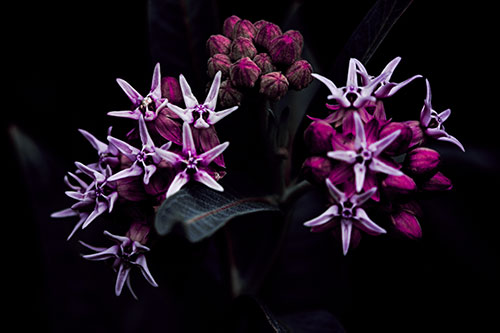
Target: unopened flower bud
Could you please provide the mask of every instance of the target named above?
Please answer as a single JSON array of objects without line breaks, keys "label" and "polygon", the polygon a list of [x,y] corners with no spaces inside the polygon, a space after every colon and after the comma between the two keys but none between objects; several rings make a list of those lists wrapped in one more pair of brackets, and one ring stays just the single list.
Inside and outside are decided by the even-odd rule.
[{"label": "unopened flower bud", "polygon": [[174,77],[165,77],[161,79],[161,87],[162,97],[167,98],[169,102],[173,104],[178,105],[183,102],[183,98],[182,94],[178,80]]},{"label": "unopened flower bud", "polygon": [[218,35],[214,35],[210,36],[206,43],[206,46],[210,56],[212,56],[216,54],[229,54],[230,50],[230,48],[231,40],[223,35],[219,34]]},{"label": "unopened flower bud", "polygon": [[416,121],[406,121],[405,124],[411,129],[412,133],[412,138],[408,148],[419,146],[423,143],[424,139],[424,133],[420,124],[420,122],[415,120]]},{"label": "unopened flower bud", "polygon": [[303,48],[304,42],[302,34],[299,31],[295,30],[289,30],[284,33],[284,34],[291,37],[299,47],[299,56],[301,53]]},{"label": "unopened flower bud", "polygon": [[230,75],[231,83],[236,87],[246,87],[250,88],[254,86],[261,73],[261,69],[248,57],[243,57],[235,63],[230,67]]},{"label": "unopened flower bud", "polygon": [[391,221],[396,229],[404,235],[412,239],[417,239],[422,237],[422,231],[419,223],[416,217],[412,214],[405,210],[401,210],[397,212],[392,214],[391,215]]},{"label": "unopened flower bud", "polygon": [[265,25],[271,22],[268,21],[266,20],[260,20],[253,23],[253,24],[257,31],[259,30]]},{"label": "unopened flower bud", "polygon": [[144,223],[138,222],[134,222],[130,227],[126,234],[126,236],[132,240],[132,241],[136,241],[142,244],[146,244],[150,230],[150,226]]},{"label": "unopened flower bud", "polygon": [[232,61],[236,61],[244,57],[252,58],[258,53],[251,39],[244,37],[238,37],[232,41],[230,49],[230,57]]},{"label": "unopened flower bud", "polygon": [[417,175],[428,174],[434,172],[438,166],[440,161],[440,156],[438,152],[429,148],[421,147],[411,150],[407,155],[405,161],[406,166],[413,174]]},{"label": "unopened flower bud", "polygon": [[284,34],[275,38],[270,42],[269,49],[269,53],[273,61],[278,64],[290,65],[297,60],[300,54],[300,49],[298,43],[289,35]]},{"label": "unopened flower bud", "polygon": [[416,185],[413,179],[405,174],[401,175],[402,176],[388,175],[382,182],[382,186],[389,191],[394,193],[403,195],[413,193],[416,189]]},{"label": "unopened flower bud", "polygon": [[269,49],[270,44],[273,39],[283,34],[280,28],[280,27],[273,23],[267,23],[262,26],[257,32],[255,38],[255,42],[259,45],[264,47],[267,49]]},{"label": "unopened flower bud", "polygon": [[409,126],[404,123],[398,122],[390,122],[381,129],[379,136],[383,138],[389,135],[398,130],[401,132],[396,138],[384,151],[386,153],[390,155],[398,155],[404,153],[408,148],[410,144],[412,137],[412,131]]},{"label": "unopened flower bud", "polygon": [[282,73],[278,72],[272,72],[261,76],[259,92],[267,97],[272,100],[278,100],[282,97],[287,93],[289,84],[287,78]]},{"label": "unopened flower bud", "polygon": [[437,172],[435,175],[426,181],[421,186],[422,190],[429,191],[444,191],[451,190],[453,186],[451,180],[445,176],[440,172]]},{"label": "unopened flower bud", "polygon": [[315,184],[319,184],[323,185],[325,182],[325,180],[329,175],[332,170],[332,164],[331,160],[325,157],[317,156],[313,156],[306,159],[303,164],[302,169],[302,173],[305,179],[310,181]]},{"label": "unopened flower bud", "polygon": [[207,71],[210,78],[214,78],[214,77],[218,71],[221,71],[222,78],[225,78],[229,76],[229,71],[230,67],[232,64],[230,59],[228,55],[222,54],[216,54],[209,58],[209,59],[207,63]]},{"label": "unopened flower bud", "polygon": [[241,92],[231,84],[230,80],[222,81],[219,89],[218,100],[222,107],[230,107],[234,106],[239,105],[243,97],[243,93]]},{"label": "unopened flower bud", "polygon": [[231,38],[233,33],[234,27],[237,22],[241,20],[238,16],[234,15],[230,16],[231,17],[226,18],[223,24],[223,33],[226,37]]},{"label": "unopened flower bud", "polygon": [[293,89],[300,90],[306,87],[311,83],[313,78],[311,74],[312,72],[312,67],[308,61],[304,60],[298,60],[293,63],[287,70],[285,74],[290,84]]},{"label": "unopened flower bud", "polygon": [[332,138],[335,131],[331,125],[324,121],[318,120],[319,121],[314,121],[308,126],[304,132],[304,141],[309,151],[312,155],[322,155],[328,152],[333,150],[332,143]]},{"label": "unopened flower bud", "polygon": [[258,65],[261,70],[261,74],[265,74],[276,71],[276,68],[272,61],[271,57],[266,53],[258,53],[253,59],[254,62]]},{"label": "unopened flower bud", "polygon": [[256,29],[253,24],[249,20],[243,19],[238,21],[234,24],[234,26],[232,34],[232,38],[233,40],[239,37],[244,37],[248,38],[252,40],[255,36],[256,32]]}]

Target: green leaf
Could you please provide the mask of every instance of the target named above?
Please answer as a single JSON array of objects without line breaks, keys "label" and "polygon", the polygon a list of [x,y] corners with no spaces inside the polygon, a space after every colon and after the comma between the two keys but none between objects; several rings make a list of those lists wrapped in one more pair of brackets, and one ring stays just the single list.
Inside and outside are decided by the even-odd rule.
[{"label": "green leaf", "polygon": [[164,201],[157,213],[155,221],[155,227],[159,235],[165,235],[171,232],[176,226],[180,226],[185,237],[191,242],[197,242],[210,236],[232,219],[238,216],[262,212],[279,212],[277,205],[273,203],[271,199],[264,197],[252,197],[242,198],[237,196],[229,191],[218,192],[197,183],[193,183],[186,186],[173,196]]}]

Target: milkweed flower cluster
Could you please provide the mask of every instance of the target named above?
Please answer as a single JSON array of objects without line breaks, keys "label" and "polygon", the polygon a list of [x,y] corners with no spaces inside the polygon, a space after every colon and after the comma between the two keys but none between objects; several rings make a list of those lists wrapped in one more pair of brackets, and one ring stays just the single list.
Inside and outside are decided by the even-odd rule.
[{"label": "milkweed flower cluster", "polygon": [[[377,235],[387,233],[385,224],[411,238],[419,238],[422,233],[418,220],[421,211],[416,200],[419,194],[428,191],[440,191],[452,189],[451,181],[439,171],[440,156],[438,152],[425,146],[428,141],[437,140],[451,142],[463,150],[463,146],[457,139],[446,132],[442,123],[452,114],[449,109],[439,113],[432,108],[430,83],[426,79],[427,95],[418,121],[395,122],[386,116],[384,101],[412,81],[422,76],[416,75],[400,83],[391,82],[391,77],[400,60],[399,56],[391,61],[378,77],[370,75],[362,63],[356,59],[350,59],[346,85],[339,88],[329,79],[316,73],[311,74],[331,91],[326,106],[330,113],[323,119],[314,118],[303,135],[311,156],[305,160],[302,170],[306,178],[319,186],[327,189],[330,206],[323,214],[303,223],[314,232],[330,230],[342,240],[343,253],[347,254],[349,248],[358,245],[362,233]],[[372,213],[378,220],[371,220]]]},{"label": "milkweed flower cluster", "polygon": [[221,72],[216,73],[204,103],[197,102],[185,77],[181,74],[178,80],[172,77],[161,78],[160,65],[156,64],[154,70],[150,92],[143,96],[122,78],[116,80],[132,103],[130,110],[110,111],[109,116],[129,119],[131,129],[125,138],[114,137],[111,126],[105,139],[101,140],[85,130],[79,130],[97,152],[97,161],[92,163],[75,162],[76,170],[64,177],[69,190],[65,194],[76,201],[71,207],[51,214],[55,218],[77,217],[77,222],[68,237],[70,239],[80,230],[100,222],[95,222],[99,216],[115,212],[117,206],[128,207],[138,204],[149,208],[141,212],[141,218],[123,222],[128,229],[126,236],[114,235],[107,231],[103,233],[118,244],[108,248],[97,247],[81,242],[86,247],[97,253],[82,256],[89,260],[100,260],[113,259],[113,266],[117,273],[115,292],[119,296],[125,283],[134,297],[129,272],[134,267],[138,267],[151,286],[157,286],[147,266],[145,254],[149,249],[146,245],[154,217],[154,208],[181,189],[188,181],[198,182],[217,191],[223,191],[223,187],[217,182],[225,175],[225,164],[222,154],[230,142],[220,143],[214,125],[236,110],[237,106],[220,111],[215,110],[221,79]]}]

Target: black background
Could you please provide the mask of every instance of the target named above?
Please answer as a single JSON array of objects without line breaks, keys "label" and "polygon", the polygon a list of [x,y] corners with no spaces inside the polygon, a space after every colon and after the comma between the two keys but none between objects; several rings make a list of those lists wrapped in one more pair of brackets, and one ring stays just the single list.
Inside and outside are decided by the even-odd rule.
[{"label": "black background", "polygon": [[[102,137],[112,121],[105,112],[127,106],[127,99],[114,80],[120,76],[142,92],[148,90],[157,55],[151,52],[152,45],[161,41],[150,39],[147,1],[110,1],[77,2],[18,2],[4,13],[12,18],[5,29],[4,94],[2,137],[4,150],[7,203],[4,207],[4,252],[3,275],[10,277],[3,286],[10,296],[5,302],[16,328],[35,323],[42,332],[177,332],[210,331],[219,320],[211,317],[217,314],[229,321],[224,305],[227,298],[207,280],[200,281],[192,276],[205,271],[196,267],[201,253],[212,253],[204,245],[190,246],[174,238],[163,250],[177,253],[152,254],[150,266],[160,285],[159,289],[152,288],[136,277],[139,302],[126,293],[118,298],[113,295],[113,273],[102,266],[79,259],[81,248],[75,241],[65,242],[71,223],[49,221],[48,214],[71,204],[63,194],[62,177],[75,160],[90,161],[94,153],[76,130],[81,127]],[[341,265],[342,278],[326,281],[319,270],[305,272],[310,257],[299,255],[295,263],[299,267],[289,271],[278,264],[264,295],[273,311],[284,314],[318,306],[334,313],[348,332],[403,332],[426,331],[484,332],[496,327],[499,256],[499,219],[496,213],[499,181],[497,124],[496,115],[498,111],[497,31],[492,8],[479,2],[447,2],[415,1],[398,22],[367,65],[369,71],[376,73],[397,55],[403,59],[393,77],[397,81],[418,73],[429,79],[433,90],[433,106],[437,111],[451,108],[452,116],[447,122],[447,129],[464,143],[466,154],[451,145],[437,145],[443,156],[443,172],[454,181],[454,191],[424,200],[423,238],[418,241],[394,239],[366,239],[366,244],[338,262],[320,262],[324,267]],[[309,1],[302,4],[300,14],[307,27],[302,33],[321,64],[331,62],[373,2],[330,3]],[[239,4],[234,1],[211,1],[215,18],[199,38],[205,40],[210,34],[219,33],[224,18],[232,14],[255,21],[262,18],[279,24],[290,8],[288,1],[256,1]],[[395,120],[417,119],[425,94],[423,80],[410,85],[395,97]],[[22,169],[36,155],[19,157],[11,137],[20,133],[32,139],[45,155],[39,167]],[[186,74],[202,97],[206,76],[192,69]],[[179,75],[185,65],[161,69],[163,75]],[[98,231],[90,231],[82,237],[92,243],[99,243]],[[165,285],[180,284],[179,290],[162,289]],[[169,45],[170,52],[176,52],[176,45]],[[196,283],[187,293],[189,282]],[[281,262],[286,264],[291,252]],[[339,251],[333,246],[324,250]]]}]

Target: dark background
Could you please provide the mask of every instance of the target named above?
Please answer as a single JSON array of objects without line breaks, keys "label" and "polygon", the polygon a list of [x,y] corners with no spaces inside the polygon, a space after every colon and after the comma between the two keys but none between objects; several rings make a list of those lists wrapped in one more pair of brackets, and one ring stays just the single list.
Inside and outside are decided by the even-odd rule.
[{"label": "dark background", "polygon": [[[119,76],[141,91],[148,91],[154,65],[158,60],[172,65],[162,67],[162,75],[185,73],[198,95],[203,96],[207,79],[201,64],[185,56],[181,45],[156,39],[148,22],[149,8],[158,8],[158,2],[109,0],[78,2],[18,2],[6,11],[12,18],[6,29],[3,51],[8,57],[4,64],[4,97],[2,135],[7,199],[4,209],[4,274],[9,278],[3,287],[10,296],[4,302],[13,313],[8,316],[18,328],[35,323],[41,332],[176,332],[209,331],[220,324],[218,316],[225,321],[260,321],[262,316],[230,312],[220,275],[206,273],[219,268],[205,267],[207,257],[216,256],[211,244],[189,245],[174,238],[151,254],[149,266],[160,285],[159,289],[149,287],[138,274],[134,279],[139,301],[134,301],[126,291],[119,299],[113,295],[114,274],[103,265],[87,262],[79,258],[82,249],[76,241],[65,242],[73,223],[66,221],[50,221],[49,213],[70,206],[62,181],[65,172],[73,169],[72,161],[91,161],[95,153],[76,130],[82,127],[102,138],[108,126],[119,123],[106,115],[106,111],[127,107],[127,99],[114,80]],[[498,235],[500,222],[496,212],[499,184],[497,122],[497,53],[494,47],[497,40],[492,8],[479,2],[447,2],[415,1],[397,23],[367,65],[369,72],[377,73],[396,55],[403,59],[393,77],[396,82],[418,73],[429,79],[433,90],[433,107],[439,111],[451,107],[452,115],[446,124],[448,132],[459,138],[466,148],[465,154],[453,145],[436,145],[443,156],[443,172],[455,182],[453,191],[424,200],[423,238],[418,241],[395,239],[363,239],[362,246],[345,257],[301,252],[301,239],[290,240],[282,257],[275,266],[261,295],[271,310],[286,319],[311,310],[322,309],[335,315],[347,332],[381,331],[386,332],[442,331],[469,332],[489,331],[499,310],[496,296],[499,279]],[[326,65],[332,62],[373,2],[356,3],[307,1],[296,3],[304,37],[320,64]],[[244,3],[214,0],[205,4],[212,14],[203,29],[190,31],[201,41],[220,31],[224,18],[232,14],[251,20],[265,19],[281,24],[293,4],[287,1],[255,1]],[[394,99],[394,120],[417,119],[425,94],[423,80],[402,90]],[[98,246],[101,231],[90,230],[81,237]],[[320,245],[316,250],[339,251],[334,245]],[[178,54],[177,58],[163,55],[165,50]],[[324,94],[314,100],[322,106]],[[161,286],[179,286],[177,290]]]}]

